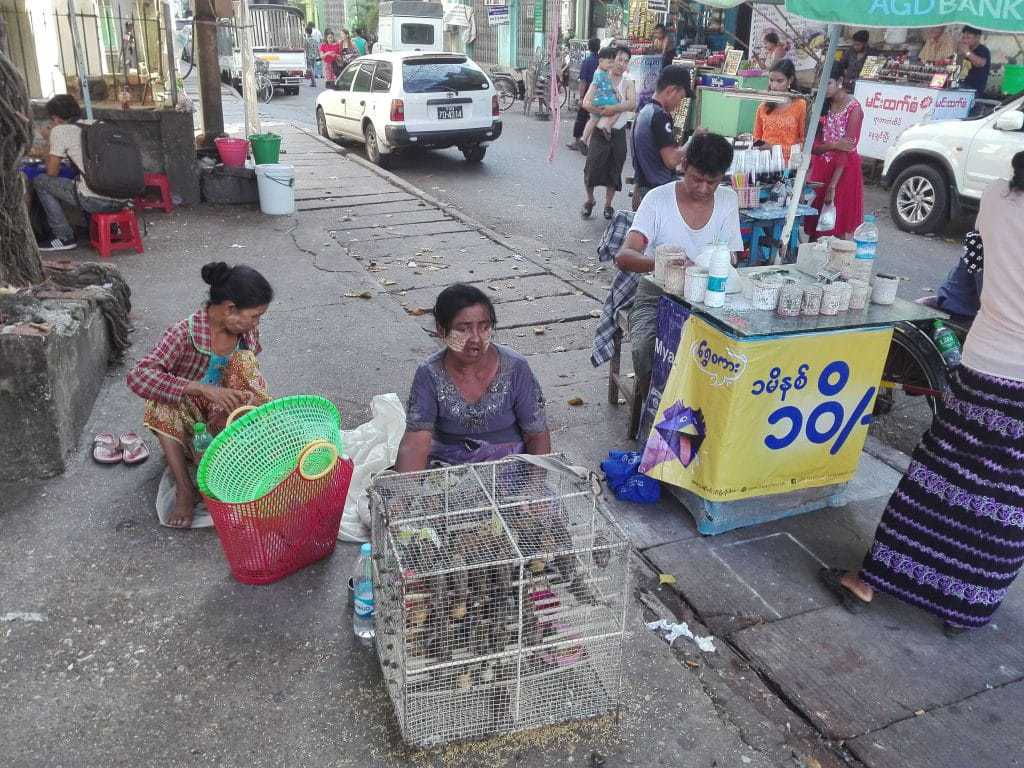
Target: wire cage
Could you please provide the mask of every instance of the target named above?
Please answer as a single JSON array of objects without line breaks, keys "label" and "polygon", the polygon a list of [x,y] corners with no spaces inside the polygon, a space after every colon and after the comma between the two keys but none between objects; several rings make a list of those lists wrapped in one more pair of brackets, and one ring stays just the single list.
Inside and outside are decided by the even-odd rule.
[{"label": "wire cage", "polygon": [[384,677],[405,742],[425,747],[593,717],[619,708],[630,544],[600,499],[600,486],[593,480],[512,457],[501,461],[377,477],[371,490],[376,643]]}]

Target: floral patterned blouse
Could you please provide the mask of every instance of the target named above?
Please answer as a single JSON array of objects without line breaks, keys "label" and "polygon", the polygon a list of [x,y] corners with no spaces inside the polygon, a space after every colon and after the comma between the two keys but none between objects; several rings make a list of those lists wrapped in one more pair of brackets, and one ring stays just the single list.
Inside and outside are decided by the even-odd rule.
[{"label": "floral patterned blouse", "polygon": [[463,443],[467,438],[489,444],[520,443],[524,435],[547,431],[545,403],[541,388],[526,359],[508,347],[495,345],[499,358],[499,368],[493,382],[478,403],[467,403],[443,363],[446,350],[441,350],[419,365],[415,374],[407,409],[407,431],[432,431],[435,441],[446,444]]}]

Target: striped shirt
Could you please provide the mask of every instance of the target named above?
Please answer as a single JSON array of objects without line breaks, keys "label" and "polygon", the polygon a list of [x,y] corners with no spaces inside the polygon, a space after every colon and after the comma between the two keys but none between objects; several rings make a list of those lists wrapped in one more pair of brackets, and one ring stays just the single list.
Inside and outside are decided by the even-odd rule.
[{"label": "striped shirt", "polygon": [[[168,328],[155,348],[138,363],[127,375],[126,384],[132,392],[144,399],[173,404],[181,401],[189,384],[200,381],[205,377],[212,355],[212,331],[207,310],[203,307],[190,317]],[[261,352],[258,327],[240,337],[238,348],[252,350],[256,355]]]}]

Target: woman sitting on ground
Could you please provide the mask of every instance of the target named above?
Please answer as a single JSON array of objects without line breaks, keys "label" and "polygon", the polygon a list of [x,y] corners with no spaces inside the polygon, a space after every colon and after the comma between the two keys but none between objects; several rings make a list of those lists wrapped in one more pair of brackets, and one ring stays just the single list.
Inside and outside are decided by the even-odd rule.
[{"label": "woman sitting on ground", "polygon": [[415,375],[408,404],[406,432],[401,443],[396,467],[399,472],[420,471],[432,463],[457,464],[496,460],[515,453],[542,455],[550,452],[550,440],[541,388],[526,359],[509,348],[491,342],[497,319],[492,301],[478,288],[463,284],[455,284],[440,292],[433,311],[437,333],[445,347],[420,364]]},{"label": "woman sitting on ground", "polygon": [[231,412],[243,405],[260,405],[270,400],[256,357],[260,352],[258,325],[273,297],[272,287],[259,272],[245,265],[230,267],[222,262],[212,262],[202,268],[202,279],[210,286],[208,302],[190,317],[168,328],[154,350],[144,357],[127,376],[127,386],[146,401],[143,422],[157,437],[175,481],[175,508],[166,525],[183,528],[191,527],[197,495],[190,466],[196,463],[192,442],[194,424],[205,423],[211,435],[219,432]]}]

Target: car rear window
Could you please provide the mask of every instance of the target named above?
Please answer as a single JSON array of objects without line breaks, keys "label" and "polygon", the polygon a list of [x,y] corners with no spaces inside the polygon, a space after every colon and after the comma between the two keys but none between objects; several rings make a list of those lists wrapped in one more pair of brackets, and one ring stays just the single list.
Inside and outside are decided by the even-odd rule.
[{"label": "car rear window", "polygon": [[427,24],[402,24],[400,36],[402,44],[419,45],[433,45],[434,41],[434,27]]},{"label": "car rear window", "polygon": [[464,58],[429,58],[403,61],[402,73],[405,93],[416,93],[487,90],[490,84],[483,72],[468,64]]}]

